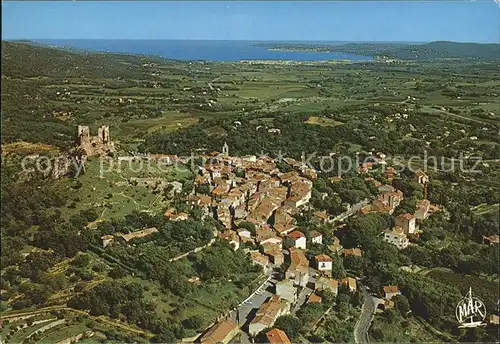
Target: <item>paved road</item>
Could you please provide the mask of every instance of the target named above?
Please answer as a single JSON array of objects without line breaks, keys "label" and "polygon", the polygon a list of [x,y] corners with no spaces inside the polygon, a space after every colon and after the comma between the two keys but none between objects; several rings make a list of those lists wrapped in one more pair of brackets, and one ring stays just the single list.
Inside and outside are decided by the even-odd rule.
[{"label": "paved road", "polygon": [[362,312],[355,326],[354,331],[354,337],[355,343],[360,344],[368,344],[368,331],[375,311],[374,300],[372,296],[368,293],[365,287],[358,284],[361,288],[364,296],[364,302],[362,308]]},{"label": "paved road", "polygon": [[341,214],[337,215],[334,219],[334,221],[343,221],[345,220],[356,213],[363,207],[370,203],[371,199],[365,199],[351,206],[351,208]]},{"label": "paved road", "polygon": [[[237,321],[237,313],[239,316],[239,326],[244,327],[246,323],[250,321],[253,316],[253,312],[257,309],[270,297],[274,294],[272,291],[272,287],[276,280],[269,276],[264,283],[259,286],[250,296],[237,306],[236,310],[232,310],[230,313],[230,318],[235,321]],[[238,343],[246,344],[250,344],[252,342],[247,332],[241,331]],[[230,342],[234,344],[234,340]]]},{"label": "paved road", "polygon": [[313,290],[307,287],[304,287],[301,291],[297,298],[295,305],[292,310],[292,314],[295,314],[302,306],[306,301],[311,294],[312,294]]},{"label": "paved road", "polygon": [[252,293],[253,294],[238,306],[236,311],[230,311],[230,317],[234,320],[236,320],[237,312],[239,313],[240,326],[241,325],[250,320],[248,317],[252,310],[257,309],[270,297],[273,295],[271,284],[272,284],[268,279],[266,282],[258,288],[256,292]]},{"label": "paved road", "polygon": [[458,118],[475,122],[480,123],[486,125],[492,125],[492,123],[487,122],[474,118],[464,116],[452,113],[446,110],[438,109],[434,109],[433,107],[433,110],[442,114]]}]

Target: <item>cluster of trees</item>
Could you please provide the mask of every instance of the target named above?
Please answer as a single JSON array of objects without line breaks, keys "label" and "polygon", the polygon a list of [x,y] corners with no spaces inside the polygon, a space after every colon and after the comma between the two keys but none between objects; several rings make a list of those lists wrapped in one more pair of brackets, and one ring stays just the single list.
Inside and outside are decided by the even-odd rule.
[{"label": "cluster of trees", "polygon": [[494,310],[500,297],[500,293],[497,282],[491,281],[475,276],[457,273],[440,269],[437,269],[430,272],[428,276],[433,279],[442,283],[450,285],[457,286],[464,296],[469,290],[469,288],[473,288],[473,293],[484,302],[487,310]]},{"label": "cluster of trees", "polygon": [[2,163],[1,176],[2,180],[1,193],[2,229],[5,229],[7,235],[18,236],[22,235],[26,230],[32,226],[48,226],[60,217],[61,213],[54,209],[62,206],[66,203],[64,190],[53,183],[48,182],[41,174],[35,174],[30,180],[23,180],[20,176],[22,166],[15,163]]},{"label": "cluster of trees", "polygon": [[207,242],[212,238],[214,229],[214,223],[210,221],[205,222],[189,219],[185,221],[172,222],[163,215],[154,215],[143,212],[134,211],[123,218],[103,222],[98,225],[96,232],[101,235],[133,232],[139,229],[151,227],[157,228],[158,232],[150,236],[143,238],[135,239],[136,244],[144,244],[153,240],[159,246],[170,248],[172,256],[170,258],[180,253],[188,251]]},{"label": "cluster of trees", "polygon": [[[311,126],[303,124],[303,118],[279,113],[272,113],[273,118],[272,127],[280,129],[282,134],[269,133],[263,128],[255,129],[259,126],[254,124],[249,116],[227,117],[206,120],[188,128],[167,134],[161,132],[150,135],[139,149],[148,152],[168,151],[178,154],[187,154],[201,147],[205,147],[207,151],[220,150],[225,141],[231,148],[231,154],[237,155],[258,154],[264,149],[264,153],[276,153],[280,150],[296,158],[300,158],[305,146],[312,150],[316,148],[326,154],[332,146],[335,135],[332,131],[332,127]],[[206,131],[215,127],[220,127],[227,133],[233,134],[226,136],[212,136]],[[233,127],[234,120],[242,123],[238,128]]]},{"label": "cluster of trees", "polygon": [[155,341],[160,342],[173,342],[178,338],[182,337],[183,329],[178,323],[171,323],[159,318],[155,312],[155,305],[144,298],[142,286],[136,282],[112,281],[106,281],[80,294],[74,296],[68,303],[69,306],[77,309],[88,310],[90,314],[96,316],[105,315],[115,319],[121,319],[139,326],[156,334]]},{"label": "cluster of trees", "polygon": [[54,108],[45,97],[43,93],[34,81],[29,81],[6,78],[2,78],[3,87],[2,98],[2,106],[3,124],[1,129],[2,137],[2,142],[14,142],[18,141],[35,142],[41,142],[55,145],[61,148],[68,147],[73,140],[74,134],[74,126],[68,124],[61,120],[50,117]]},{"label": "cluster of trees", "polygon": [[[456,230],[456,226],[448,220],[441,214],[436,214],[420,225],[423,232],[418,246],[410,246],[401,252],[414,264],[427,267],[435,267],[440,266],[449,268],[459,273],[470,274],[477,274],[482,273],[494,275],[499,273],[498,262],[499,257],[498,248],[480,244],[471,240],[472,238],[466,234]],[[444,246],[440,243],[444,240],[448,240],[451,242]]]},{"label": "cluster of trees", "polygon": [[[125,233],[148,227],[155,227],[159,231],[147,237],[133,239],[134,245],[113,245],[105,249],[106,253],[116,259],[123,264],[143,273],[147,278],[163,282],[169,278],[163,277],[168,274],[170,264],[169,260],[174,257],[198,247],[205,245],[212,239],[215,227],[211,221],[206,222],[189,219],[184,221],[172,222],[162,215],[152,215],[145,213],[133,212],[122,219],[103,222],[94,230],[90,228],[87,232],[95,246],[101,246],[100,237],[105,234]],[[173,287],[181,289],[185,287],[180,282],[177,286],[174,282]]]},{"label": "cluster of trees", "polygon": [[[411,324],[411,316],[409,302],[405,296],[401,295],[397,295],[392,300],[394,303],[394,308],[387,309],[379,315],[375,316],[375,317],[370,328],[370,335],[374,340],[382,342],[400,342],[408,340],[408,335],[412,336],[412,331],[401,331],[401,329],[408,329]],[[422,340],[423,336],[413,339],[418,341]]]},{"label": "cluster of trees", "polygon": [[354,329],[356,323],[359,318],[359,312],[358,308],[361,304],[361,294],[358,292],[351,294],[344,288],[340,288],[333,311],[326,317],[322,333],[307,338],[312,342],[317,343],[323,343],[326,341],[340,343],[352,342]]},{"label": "cluster of trees", "polygon": [[34,305],[41,305],[49,301],[50,297],[59,291],[69,288],[75,284],[75,291],[80,291],[85,287],[86,281],[91,281],[94,277],[94,272],[103,272],[106,267],[97,262],[90,264],[90,257],[86,254],[79,254],[72,262],[69,268],[64,272],[58,272],[50,271],[56,264],[62,261],[62,257],[50,251],[39,251],[35,250],[27,255],[25,259],[16,265],[9,266],[4,269],[0,280],[1,288],[7,291],[1,295],[2,300],[8,300],[13,296],[21,293],[22,297],[17,299],[11,306],[15,309],[20,309],[30,307]]},{"label": "cluster of trees", "polygon": [[[204,281],[215,281],[231,279],[242,289],[248,284],[262,268],[253,265],[247,255],[240,250],[235,252],[232,247],[226,241],[218,241],[210,247],[197,254],[190,254],[188,257],[189,265],[182,261],[169,261],[170,255],[168,248],[157,244],[152,245],[146,244],[116,248],[110,251],[113,257],[117,258],[120,262],[141,272],[147,278],[159,282],[163,289],[184,297],[194,291],[193,285],[187,282],[190,277],[199,276]],[[123,277],[122,269],[112,270],[111,275],[118,278]]]},{"label": "cluster of trees", "polygon": [[15,301],[11,306],[15,309],[19,309],[42,304],[46,302],[52,294],[67,287],[68,283],[68,279],[66,275],[61,273],[55,274],[48,274],[49,270],[61,259],[49,252],[31,252],[17,269],[13,266],[8,267],[2,275],[1,282],[2,288],[8,291],[2,295],[2,300],[7,300],[18,292],[23,294],[23,297]]},{"label": "cluster of trees", "polygon": [[[7,292],[2,294],[2,299],[6,300],[20,292],[24,297],[18,299],[12,306],[16,308],[22,308],[45,303],[54,293],[67,287],[69,283],[76,281],[71,278],[81,279],[74,272],[70,271],[66,274],[57,274],[49,273],[50,269],[64,258],[73,258],[78,252],[87,250],[88,244],[92,240],[83,229],[89,222],[95,220],[98,215],[95,210],[89,209],[76,214],[68,220],[63,219],[60,208],[66,203],[65,197],[68,193],[60,185],[37,174],[26,179],[24,175],[19,173],[19,166],[2,161],[2,183],[1,188],[2,206],[2,273],[1,282],[2,286]],[[28,244],[35,247],[24,256],[21,254]]]},{"label": "cluster of trees", "polygon": [[378,194],[378,190],[372,182],[365,181],[363,177],[356,176],[353,172],[337,182],[333,182],[322,176],[318,177],[314,182],[311,202],[316,209],[325,210],[332,215],[336,215],[341,213],[346,210],[346,204],[353,205],[363,200],[372,198]]}]

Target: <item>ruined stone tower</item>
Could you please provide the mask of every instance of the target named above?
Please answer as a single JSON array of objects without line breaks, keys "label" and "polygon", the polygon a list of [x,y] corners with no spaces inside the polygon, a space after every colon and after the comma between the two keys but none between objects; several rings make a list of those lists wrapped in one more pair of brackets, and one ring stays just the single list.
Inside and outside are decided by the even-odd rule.
[{"label": "ruined stone tower", "polygon": [[77,130],[77,141],[79,144],[83,144],[90,141],[90,131],[88,126],[84,126],[78,125]]},{"label": "ruined stone tower", "polygon": [[98,142],[104,144],[109,143],[107,142],[111,141],[109,136],[109,126],[103,126],[105,125],[101,126],[100,126],[98,130]]},{"label": "ruined stone tower", "polygon": [[97,136],[90,136],[90,131],[88,126],[83,126],[79,125],[77,129],[77,139],[76,141],[79,147],[84,153],[84,155],[88,156],[99,155],[104,155],[115,151],[114,144],[111,140],[109,130],[109,126],[103,125],[98,128]]},{"label": "ruined stone tower", "polygon": [[225,142],[222,148],[222,154],[227,157],[228,155],[229,157],[229,145],[228,147],[227,142]]}]

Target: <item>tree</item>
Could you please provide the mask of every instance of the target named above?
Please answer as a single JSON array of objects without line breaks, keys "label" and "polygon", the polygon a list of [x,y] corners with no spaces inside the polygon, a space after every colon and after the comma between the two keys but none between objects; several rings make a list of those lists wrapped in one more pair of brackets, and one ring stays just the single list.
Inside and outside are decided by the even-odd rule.
[{"label": "tree", "polygon": [[0,313],[1,313],[7,310],[9,307],[8,303],[4,301],[0,301]]},{"label": "tree", "polygon": [[247,221],[243,221],[238,224],[239,229],[240,228],[242,228],[247,230],[251,232],[249,233],[255,234],[256,230],[255,224],[252,223]]},{"label": "tree", "polygon": [[398,295],[393,298],[394,303],[396,308],[402,316],[406,318],[408,313],[410,310],[410,305],[408,300],[405,296],[401,295]]},{"label": "tree", "polygon": [[346,276],[346,272],[345,271],[342,257],[338,256],[337,256],[333,258],[332,269],[332,278],[339,280],[345,277]]},{"label": "tree", "polygon": [[172,331],[166,329],[152,338],[152,342],[157,343],[172,343],[176,342],[176,338]]},{"label": "tree", "polygon": [[285,315],[278,317],[273,327],[283,330],[292,341],[297,338],[299,334],[302,327],[302,321],[295,316],[291,315]]},{"label": "tree", "polygon": [[68,279],[64,273],[52,274],[46,273],[40,278],[41,283],[45,284],[51,291],[55,291],[65,289],[68,285]]},{"label": "tree", "polygon": [[109,276],[114,279],[119,279],[124,277],[127,276],[127,271],[123,268],[120,266],[118,266],[114,268],[109,272]]},{"label": "tree", "polygon": [[88,265],[90,262],[90,255],[83,253],[79,253],[73,260],[73,265],[74,265],[81,268],[84,267],[88,266]]},{"label": "tree", "polygon": [[197,330],[201,328],[202,328],[204,321],[203,317],[199,315],[194,315],[186,319],[182,322],[182,325],[187,328]]},{"label": "tree", "polygon": [[343,260],[345,268],[350,271],[357,275],[360,275],[363,269],[363,258],[358,256],[348,255],[349,256],[345,256]]},{"label": "tree", "polygon": [[202,194],[206,194],[206,195],[210,194],[210,185],[208,184],[202,184],[196,187],[196,192]]}]

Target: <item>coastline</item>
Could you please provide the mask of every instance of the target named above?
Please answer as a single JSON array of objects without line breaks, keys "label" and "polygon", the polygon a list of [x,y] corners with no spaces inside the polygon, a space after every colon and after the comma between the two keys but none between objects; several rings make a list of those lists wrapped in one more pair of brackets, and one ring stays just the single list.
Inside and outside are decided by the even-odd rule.
[{"label": "coastline", "polygon": [[198,41],[181,40],[177,41],[164,40],[165,45],[153,47],[144,43],[144,41],[132,41],[122,45],[120,40],[95,40],[95,43],[90,40],[31,40],[22,43],[35,45],[58,49],[81,54],[112,54],[147,57],[151,57],[174,61],[197,62],[237,63],[251,61],[251,63],[275,63],[279,64],[288,63],[329,63],[364,62],[373,60],[373,57],[333,51],[298,50],[294,49],[278,49],[258,46],[251,42],[228,41],[227,44],[220,41],[205,42],[200,46],[193,45]]}]

